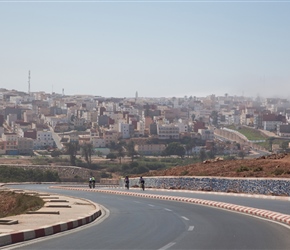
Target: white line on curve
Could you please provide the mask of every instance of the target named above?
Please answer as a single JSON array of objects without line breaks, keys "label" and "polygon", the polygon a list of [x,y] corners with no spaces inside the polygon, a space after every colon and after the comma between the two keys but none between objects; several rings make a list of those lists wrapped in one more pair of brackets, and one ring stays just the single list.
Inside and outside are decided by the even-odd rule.
[{"label": "white line on curve", "polygon": [[185,220],[189,220],[187,217],[183,216],[180,216]]},{"label": "white line on curve", "polygon": [[167,211],[173,211],[167,208],[163,208]]},{"label": "white line on curve", "polygon": [[194,227],[195,226],[189,226],[188,231],[193,231]]},{"label": "white line on curve", "polygon": [[177,243],[174,242],[172,242],[168,244],[157,250],[165,250],[169,248],[175,244]]}]

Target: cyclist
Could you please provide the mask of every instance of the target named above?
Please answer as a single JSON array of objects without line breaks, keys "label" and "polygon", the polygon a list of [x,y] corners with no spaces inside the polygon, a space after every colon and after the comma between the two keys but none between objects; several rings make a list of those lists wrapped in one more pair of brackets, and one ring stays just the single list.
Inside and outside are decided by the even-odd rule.
[{"label": "cyclist", "polygon": [[92,177],[90,177],[89,180],[89,187],[92,188]]},{"label": "cyclist", "polygon": [[139,180],[139,183],[141,187],[143,190],[144,192],[145,186],[145,181],[142,176],[141,176]]},{"label": "cyclist", "polygon": [[95,188],[95,177],[93,176],[91,177],[92,187]]},{"label": "cyclist", "polygon": [[128,190],[129,188],[129,178],[127,175],[124,180],[125,184],[125,186]]}]

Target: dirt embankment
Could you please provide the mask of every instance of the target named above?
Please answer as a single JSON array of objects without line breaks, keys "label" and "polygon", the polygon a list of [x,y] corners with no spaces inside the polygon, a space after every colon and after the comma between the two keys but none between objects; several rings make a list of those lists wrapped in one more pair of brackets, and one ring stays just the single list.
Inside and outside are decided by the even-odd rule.
[{"label": "dirt embankment", "polygon": [[147,175],[156,176],[208,176],[231,177],[257,177],[286,178],[290,178],[290,154],[272,154],[274,155],[264,156],[259,158],[253,159],[229,160],[218,159],[190,165],[186,166],[182,166],[174,167],[170,169],[159,171],[153,171]]}]

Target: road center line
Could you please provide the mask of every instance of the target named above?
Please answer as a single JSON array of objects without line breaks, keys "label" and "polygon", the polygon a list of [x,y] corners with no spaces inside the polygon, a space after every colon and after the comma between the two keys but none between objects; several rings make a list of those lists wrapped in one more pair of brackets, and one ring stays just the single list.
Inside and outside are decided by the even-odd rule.
[{"label": "road center line", "polygon": [[168,244],[157,250],[165,250],[176,244],[175,242],[172,242]]},{"label": "road center line", "polygon": [[150,205],[148,206],[155,207],[155,205],[149,204],[147,205]]},{"label": "road center line", "polygon": [[188,231],[193,231],[194,227],[195,226],[189,226]]},{"label": "road center line", "polygon": [[188,221],[189,219],[186,217],[185,216],[181,216],[183,219]]},{"label": "road center line", "polygon": [[171,211],[169,212],[173,211],[167,208],[163,208],[167,211]]}]

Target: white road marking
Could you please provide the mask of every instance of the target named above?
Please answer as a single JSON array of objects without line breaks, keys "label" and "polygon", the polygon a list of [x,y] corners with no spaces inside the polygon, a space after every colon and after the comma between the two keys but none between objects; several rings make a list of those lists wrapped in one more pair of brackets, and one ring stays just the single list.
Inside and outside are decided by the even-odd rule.
[{"label": "white road marking", "polygon": [[195,226],[189,226],[188,231],[193,231],[194,227]]},{"label": "white road marking", "polygon": [[175,242],[172,242],[168,244],[157,250],[165,250],[176,244]]},{"label": "white road marking", "polygon": [[148,206],[155,207],[155,205],[149,204],[147,205],[150,205]]},{"label": "white road marking", "polygon": [[185,220],[189,220],[187,217],[183,216],[180,216]]},{"label": "white road marking", "polygon": [[136,203],[142,203],[138,201],[137,201],[133,201]]},{"label": "white road marking", "polygon": [[169,208],[164,208],[164,210],[169,211],[173,211],[169,209],[167,209]]}]

